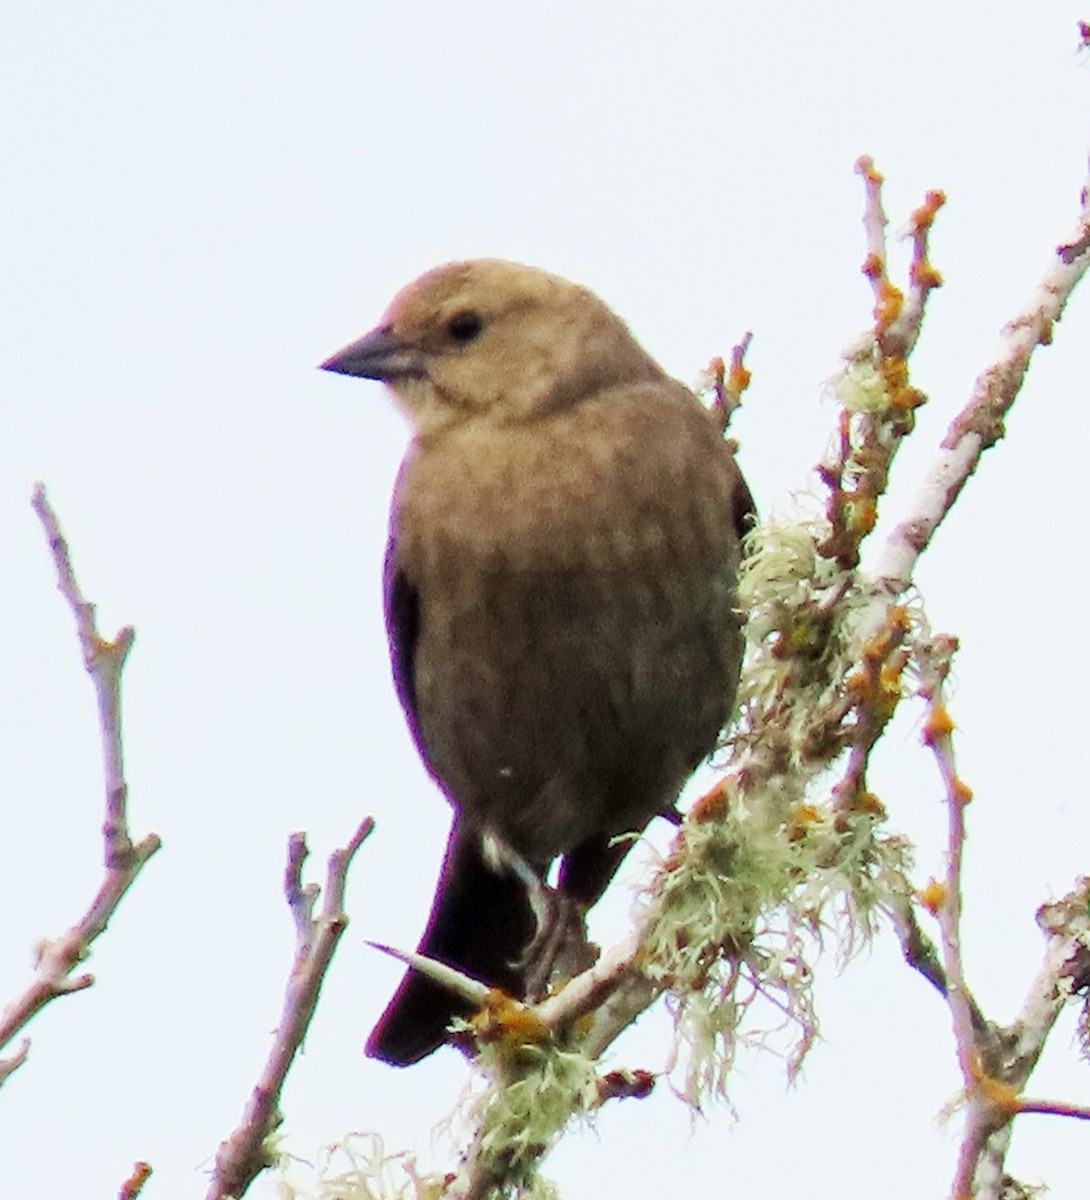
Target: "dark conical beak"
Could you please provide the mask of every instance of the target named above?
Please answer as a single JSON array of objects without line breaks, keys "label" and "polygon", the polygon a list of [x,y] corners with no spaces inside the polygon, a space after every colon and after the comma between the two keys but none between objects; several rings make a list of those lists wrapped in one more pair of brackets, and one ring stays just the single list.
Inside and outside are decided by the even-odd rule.
[{"label": "dark conical beak", "polygon": [[418,349],[398,338],[389,326],[382,326],[344,347],[320,364],[320,369],[353,376],[390,382],[399,378],[425,376],[424,356]]}]

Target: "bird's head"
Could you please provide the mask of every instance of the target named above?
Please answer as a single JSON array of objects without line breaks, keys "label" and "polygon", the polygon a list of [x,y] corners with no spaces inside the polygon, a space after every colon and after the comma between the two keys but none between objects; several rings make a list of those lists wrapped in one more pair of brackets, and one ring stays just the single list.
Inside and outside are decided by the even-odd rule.
[{"label": "bird's head", "polygon": [[589,290],[534,268],[494,259],[450,263],[428,272],[403,289],[391,303],[378,327],[321,363],[323,369],[386,382],[422,437],[465,421],[482,420],[499,424],[531,420],[615,385],[663,377],[661,371],[634,340],[624,323]]}]

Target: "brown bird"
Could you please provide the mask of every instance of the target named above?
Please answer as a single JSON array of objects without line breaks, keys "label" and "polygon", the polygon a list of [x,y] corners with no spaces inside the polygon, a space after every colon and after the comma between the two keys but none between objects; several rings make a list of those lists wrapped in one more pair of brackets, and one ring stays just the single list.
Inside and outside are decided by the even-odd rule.
[{"label": "brown bird", "polygon": [[[420,754],[455,810],[451,834],[430,918],[418,951],[518,996],[523,994],[537,922],[526,877],[508,864],[519,860],[541,879],[559,857],[558,893],[585,911],[603,891],[632,840],[611,841],[671,811],[683,782],[712,749],[732,709],[741,655],[740,621],[734,607],[736,573],[753,502],[716,421],[687,388],[672,379],[640,348],[623,322],[590,291],[539,270],[495,259],[452,263],[427,272],[397,295],[377,328],[321,364],[325,370],[385,381],[415,429],[393,497],[385,572],[386,617],[395,685]],[[464,1003],[421,974],[409,971],[371,1035],[366,1053],[400,1066],[415,1062],[439,1046]],[[510,850],[507,867],[481,849],[485,834]]]}]

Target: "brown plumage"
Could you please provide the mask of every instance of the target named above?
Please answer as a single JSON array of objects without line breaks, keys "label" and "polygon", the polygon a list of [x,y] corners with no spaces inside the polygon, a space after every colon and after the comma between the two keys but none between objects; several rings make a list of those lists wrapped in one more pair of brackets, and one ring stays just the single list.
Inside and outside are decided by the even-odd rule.
[{"label": "brown plumage", "polygon": [[[492,259],[437,267],[397,295],[378,328],[322,364],[326,369],[385,381],[416,431],[395,487],[386,564],[386,613],[395,683],[420,753],[455,810],[447,856],[420,951],[518,995],[525,987],[525,951],[536,929],[527,889],[514,872],[486,863],[480,837],[493,834],[542,876],[561,857],[560,891],[585,906],[600,896],[628,846],[608,842],[671,810],[683,781],[711,750],[731,711],[741,652],[739,621],[732,604],[741,543],[753,506],[730,449],[708,412],[639,347],[622,321],[589,291],[535,269]],[[438,985],[410,971],[370,1037],[367,1053],[401,1066],[438,1047],[460,1003]]]}]

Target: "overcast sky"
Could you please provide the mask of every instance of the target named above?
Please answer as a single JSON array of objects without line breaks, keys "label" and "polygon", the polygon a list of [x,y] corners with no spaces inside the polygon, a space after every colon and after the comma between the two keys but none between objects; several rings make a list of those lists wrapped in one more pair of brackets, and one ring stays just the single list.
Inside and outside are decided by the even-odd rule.
[{"label": "overcast sky", "polygon": [[[53,1005],[33,1023],[30,1060],[0,1091],[0,1194],[26,1200],[114,1196],[137,1158],[154,1164],[148,1200],[203,1195],[207,1162],[236,1122],[270,1042],[293,943],[280,885],[287,834],[303,828],[321,861],[370,812],[379,828],[354,865],[347,897],[351,918],[306,1049],[284,1092],[286,1146],[303,1157],[354,1129],[447,1161],[431,1130],[457,1099],[467,1071],[450,1050],[402,1073],[362,1058],[362,1042],[400,973],[362,941],[415,945],[438,868],[448,811],[414,755],[389,683],[379,588],[388,496],[408,431],[378,385],[320,374],[314,364],[374,323],[396,288],[436,262],[488,253],[534,263],[594,287],[668,370],[687,380],[751,328],[754,383],[735,426],[745,471],[764,512],[807,488],[836,416],[821,387],[869,316],[855,159],[867,151],[887,176],[886,205],[895,226],[931,187],[947,191],[932,248],[947,285],[935,295],[913,371],[931,401],[898,465],[887,521],[909,500],[947,424],[1075,217],[1090,135],[1090,60],[1076,54],[1078,5],[920,1],[915,4],[553,1],[161,3],[10,4],[0,19],[0,594],[7,642],[0,679],[0,794],[7,851],[0,877],[0,1004],[27,982],[32,946],[81,914],[99,879],[100,764],[92,694],[29,500],[34,480],[46,481],[105,631],[137,626],[124,694],[132,828],[165,840],[93,954],[94,988]],[[974,790],[966,887],[969,978],[989,1016],[1011,1019],[1041,959],[1034,909],[1090,871],[1085,536],[1090,296],[1080,294],[1040,356],[999,447],[990,453],[918,574],[933,625],[962,637],[954,709],[962,774]],[[775,1056],[747,1056],[726,1104],[694,1123],[663,1085],[650,1101],[612,1105],[594,1132],[569,1138],[545,1166],[569,1199],[685,1193],[910,1199],[945,1194],[957,1142],[937,1116],[959,1085],[946,1011],[885,936],[842,976],[825,970],[817,991],[825,1036],[790,1092]],[[919,841],[919,880],[942,870],[943,791],[907,704],[870,781],[898,828]],[[1088,1132],[1078,1123],[1028,1116],[1017,1126],[1011,1169],[1084,1197]],[[1057,1029],[1032,1094],[1090,1102],[1069,1018]],[[657,1069],[669,1053],[669,1024],[660,1011],[615,1048],[614,1064]],[[624,928],[632,870],[601,906],[602,938]]]}]

